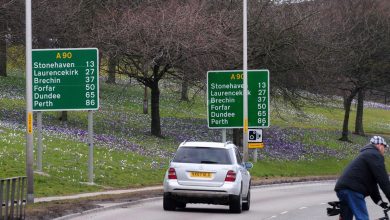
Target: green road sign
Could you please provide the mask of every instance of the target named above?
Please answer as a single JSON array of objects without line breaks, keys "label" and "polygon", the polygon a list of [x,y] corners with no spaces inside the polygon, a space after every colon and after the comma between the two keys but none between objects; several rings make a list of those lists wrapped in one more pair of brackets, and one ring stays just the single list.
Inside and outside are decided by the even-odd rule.
[{"label": "green road sign", "polygon": [[32,105],[33,111],[50,111],[85,110],[97,110],[99,107],[99,77],[98,48],[70,48],[68,49],[36,49],[32,50],[32,95],[33,101]]},{"label": "green road sign", "polygon": [[[207,74],[207,99],[208,121],[208,128],[243,128],[243,70],[235,70],[233,71],[209,71]],[[264,128],[269,127],[269,70],[248,70],[248,127],[253,128]]]}]

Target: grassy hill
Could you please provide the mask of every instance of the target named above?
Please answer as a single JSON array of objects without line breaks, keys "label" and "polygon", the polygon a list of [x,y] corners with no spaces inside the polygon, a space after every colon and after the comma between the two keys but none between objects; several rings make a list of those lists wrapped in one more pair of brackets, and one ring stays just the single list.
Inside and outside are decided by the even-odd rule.
[{"label": "grassy hill", "polygon": [[[221,130],[212,130],[207,128],[206,101],[203,93],[199,93],[189,102],[179,102],[179,92],[176,86],[166,83],[161,86],[162,94],[160,106],[164,139],[156,138],[150,135],[150,116],[142,113],[143,86],[124,78],[119,85],[106,85],[102,79],[100,85],[100,109],[94,115],[95,148],[94,155],[95,186],[81,184],[88,181],[87,112],[68,112],[68,122],[62,123],[57,120],[58,112],[43,112],[44,135],[43,170],[47,175],[35,175],[35,193],[37,197],[53,195],[60,195],[102,190],[113,188],[127,188],[139,186],[161,184],[165,170],[179,143],[185,140],[221,141]],[[344,112],[340,100],[335,99],[319,106],[311,104],[304,108],[304,115],[283,104],[273,104],[272,109],[271,127],[263,131],[265,147],[259,151],[259,159],[251,171],[254,178],[323,175],[338,175],[344,167],[358,152],[362,145],[366,144],[369,138],[351,134],[352,143],[338,141]],[[18,73],[11,73],[8,78],[0,77],[0,178],[25,175],[25,78]],[[387,138],[390,138],[390,106],[373,103],[366,103],[364,118],[364,129],[369,134],[380,134]],[[352,111],[350,129],[354,128],[354,109]],[[228,140],[232,134],[228,132]]]}]

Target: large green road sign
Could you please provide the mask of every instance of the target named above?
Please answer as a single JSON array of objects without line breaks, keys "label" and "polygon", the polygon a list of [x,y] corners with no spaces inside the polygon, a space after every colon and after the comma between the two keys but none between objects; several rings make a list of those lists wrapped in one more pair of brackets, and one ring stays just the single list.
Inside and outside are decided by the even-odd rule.
[{"label": "large green road sign", "polygon": [[32,81],[33,111],[52,111],[75,110],[95,110],[99,108],[99,76],[98,49],[94,48],[72,48],[68,49],[36,49],[32,51]]},{"label": "large green road sign", "polygon": [[[233,71],[209,71],[207,74],[207,86],[208,128],[243,128],[243,70],[235,70]],[[264,128],[269,127],[269,70],[248,70],[248,127],[253,128]]]}]

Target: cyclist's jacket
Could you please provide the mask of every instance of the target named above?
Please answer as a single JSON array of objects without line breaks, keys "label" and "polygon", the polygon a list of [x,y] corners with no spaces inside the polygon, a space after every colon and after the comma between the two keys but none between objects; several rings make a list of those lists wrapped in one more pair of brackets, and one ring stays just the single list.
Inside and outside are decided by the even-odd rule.
[{"label": "cyclist's jacket", "polygon": [[378,184],[390,202],[390,183],[388,175],[385,166],[384,162],[384,158],[374,144],[370,144],[361,149],[360,153],[345,169],[343,173],[339,178],[335,186],[335,191],[343,189],[349,189],[353,191],[361,193],[365,196],[370,196],[375,203],[378,203],[381,199],[380,192],[379,194]]}]

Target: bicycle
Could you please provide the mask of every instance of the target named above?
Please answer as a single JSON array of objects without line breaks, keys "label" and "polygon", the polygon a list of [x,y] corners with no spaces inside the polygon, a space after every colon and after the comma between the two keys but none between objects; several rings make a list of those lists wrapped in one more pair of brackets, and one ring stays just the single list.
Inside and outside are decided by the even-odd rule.
[{"label": "bicycle", "polygon": [[342,220],[340,205],[340,202],[338,201],[331,201],[333,202],[328,202],[328,205],[332,206],[332,208],[327,207],[327,215],[330,216],[334,216],[339,215],[339,220]]},{"label": "bicycle", "polygon": [[[328,216],[332,216],[339,215],[339,220],[343,220],[342,216],[341,215],[340,202],[338,201],[327,202],[331,207],[332,208],[327,207],[327,214]],[[388,215],[389,210],[390,212],[390,208],[389,206],[385,208],[383,208],[384,216],[376,220],[390,220],[389,216]]]},{"label": "bicycle", "polygon": [[377,219],[380,220],[389,220],[389,217],[387,213],[388,212],[390,211],[390,207],[388,207],[383,210],[385,216],[381,218]]}]

